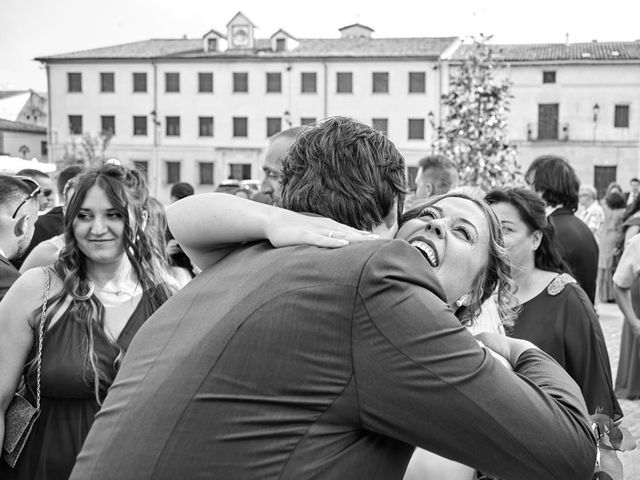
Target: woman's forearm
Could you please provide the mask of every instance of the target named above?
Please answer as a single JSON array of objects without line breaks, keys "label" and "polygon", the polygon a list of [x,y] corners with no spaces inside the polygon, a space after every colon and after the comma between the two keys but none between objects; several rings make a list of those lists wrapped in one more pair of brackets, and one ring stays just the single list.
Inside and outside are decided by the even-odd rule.
[{"label": "woman's forearm", "polygon": [[183,248],[208,251],[217,249],[226,245],[258,240],[266,238],[266,228],[270,212],[279,208],[256,202],[233,195],[221,193],[207,193],[190,196],[176,202],[167,208],[167,218],[170,231]]}]

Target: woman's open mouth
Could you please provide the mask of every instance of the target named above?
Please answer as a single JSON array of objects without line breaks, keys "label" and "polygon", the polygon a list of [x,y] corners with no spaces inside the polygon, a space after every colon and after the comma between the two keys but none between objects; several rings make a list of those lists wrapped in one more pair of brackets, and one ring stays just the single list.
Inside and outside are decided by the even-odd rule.
[{"label": "woman's open mouth", "polygon": [[421,253],[432,267],[437,268],[439,265],[439,261],[437,253],[433,245],[426,241],[418,239],[413,240],[409,243],[421,252]]}]

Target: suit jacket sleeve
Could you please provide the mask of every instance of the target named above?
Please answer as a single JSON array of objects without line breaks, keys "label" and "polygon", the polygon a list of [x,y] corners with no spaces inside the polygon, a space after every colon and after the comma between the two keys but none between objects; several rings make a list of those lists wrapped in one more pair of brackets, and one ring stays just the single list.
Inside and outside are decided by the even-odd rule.
[{"label": "suit jacket sleeve", "polygon": [[458,321],[443,301],[439,283],[421,255],[404,242],[390,242],[376,252],[363,268],[353,317],[352,347],[360,420],[364,428],[416,445],[505,479],[590,479],[594,470],[596,449],[585,407],[579,388],[557,363],[541,351],[531,349],[522,354],[514,372],[508,371],[483,349]]}]

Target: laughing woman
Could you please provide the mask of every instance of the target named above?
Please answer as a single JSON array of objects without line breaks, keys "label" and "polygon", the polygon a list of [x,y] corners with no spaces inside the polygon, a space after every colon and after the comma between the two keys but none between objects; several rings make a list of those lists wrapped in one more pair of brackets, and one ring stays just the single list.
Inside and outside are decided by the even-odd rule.
[{"label": "laughing woman", "polygon": [[[41,413],[14,470],[0,460],[0,477],[4,479],[65,479],[69,476],[77,455],[116,373],[120,359],[137,331],[146,320],[170,295],[160,262],[161,254],[152,237],[145,234],[146,187],[138,173],[118,166],[107,166],[80,176],[66,213],[64,225],[65,245],[57,262],[48,269],[51,279],[42,348]],[[23,274],[0,303],[0,393],[0,419],[4,418],[4,413],[23,375],[29,400],[34,404],[38,390],[36,378],[36,357],[41,307],[46,274],[44,269],[32,269]],[[4,425],[0,423],[0,442],[4,435]]]}]

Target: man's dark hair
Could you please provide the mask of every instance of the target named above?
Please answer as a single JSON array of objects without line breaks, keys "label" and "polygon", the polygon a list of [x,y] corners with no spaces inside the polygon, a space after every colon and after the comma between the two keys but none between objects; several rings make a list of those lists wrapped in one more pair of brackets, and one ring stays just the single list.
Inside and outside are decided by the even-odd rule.
[{"label": "man's dark hair", "polygon": [[539,193],[549,206],[556,206],[561,204],[573,211],[577,210],[578,203],[580,182],[573,168],[564,157],[554,155],[545,155],[536,158],[529,167],[525,176],[531,184],[535,191]]},{"label": "man's dark hair", "polygon": [[12,176],[4,175],[0,175],[0,205],[4,207],[5,206],[13,207],[14,204],[22,201],[31,194],[33,188],[28,185],[19,179]]},{"label": "man's dark hair", "polygon": [[65,168],[60,171],[57,178],[56,185],[59,194],[62,196],[64,192],[64,188],[68,181],[77,176],[81,174],[84,170],[82,166],[77,165],[73,165]]},{"label": "man's dark hair", "polygon": [[296,139],[283,162],[282,205],[289,210],[319,214],[358,229],[369,230],[382,223],[397,199],[400,213],[404,202],[406,180],[405,175],[404,160],[392,142],[375,129],[351,119],[343,117],[332,117],[316,125],[306,128]]},{"label": "man's dark hair", "polygon": [[609,193],[605,198],[605,202],[607,206],[611,209],[620,209],[626,207],[626,201],[624,195],[620,193],[614,191]]},{"label": "man's dark hair", "polygon": [[442,155],[429,155],[419,160],[418,166],[422,169],[422,175],[428,176],[430,182],[433,186],[433,195],[437,195],[446,193],[451,190],[458,177],[454,164]]},{"label": "man's dark hair", "polygon": [[189,183],[183,182],[178,182],[173,185],[169,194],[179,200],[189,196],[194,195],[194,189]]},{"label": "man's dark hair", "polygon": [[640,183],[640,179],[639,179],[635,177],[631,179],[630,182],[630,183],[635,182]]}]

